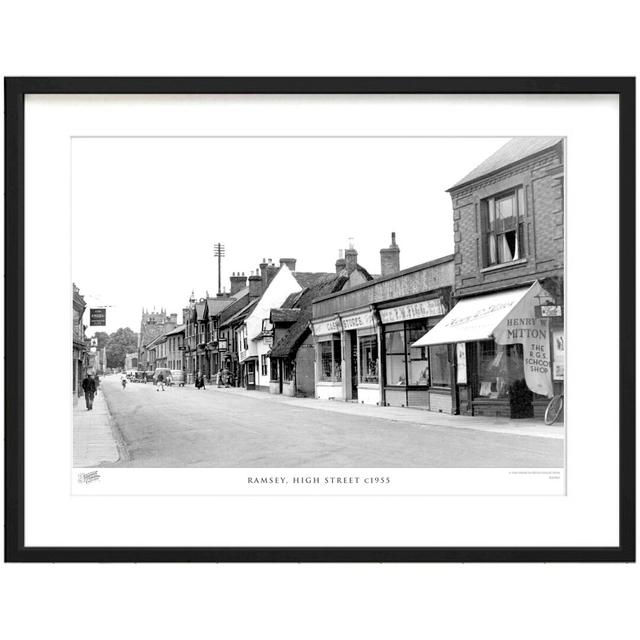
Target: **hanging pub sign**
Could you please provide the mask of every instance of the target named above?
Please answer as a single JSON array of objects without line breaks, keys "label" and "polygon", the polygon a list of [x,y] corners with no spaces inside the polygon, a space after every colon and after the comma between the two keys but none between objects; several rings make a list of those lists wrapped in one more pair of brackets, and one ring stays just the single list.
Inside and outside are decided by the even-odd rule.
[{"label": "hanging pub sign", "polygon": [[90,326],[106,326],[106,308],[90,308]]},{"label": "hanging pub sign", "polygon": [[227,339],[220,339],[218,342],[218,351],[227,351],[228,347]]}]

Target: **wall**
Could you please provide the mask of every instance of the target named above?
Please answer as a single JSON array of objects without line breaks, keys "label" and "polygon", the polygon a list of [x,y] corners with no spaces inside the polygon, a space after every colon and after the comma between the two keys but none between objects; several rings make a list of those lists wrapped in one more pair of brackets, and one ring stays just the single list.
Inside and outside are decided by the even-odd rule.
[{"label": "wall", "polygon": [[454,281],[454,265],[453,256],[446,257],[407,269],[390,276],[382,277],[345,291],[321,298],[313,303],[313,317],[318,318],[372,304],[421,294],[435,289],[452,286]]},{"label": "wall", "polygon": [[360,403],[374,405],[380,405],[380,387],[377,385],[368,385],[365,387],[359,384],[358,389],[358,397],[357,402]]},{"label": "wall", "polygon": [[[519,163],[498,173],[452,191],[451,196],[453,208],[455,255],[455,279],[456,295],[475,294],[493,290],[497,287],[515,286],[537,279],[562,275],[564,262],[564,219],[563,190],[564,170],[562,148],[557,146],[550,150]],[[524,186],[525,210],[526,260],[484,269],[481,206],[481,200],[517,186]]]},{"label": "wall", "polygon": [[307,397],[315,397],[315,353],[313,337],[310,334],[298,349],[295,360],[296,366],[296,395]]},{"label": "wall", "polygon": [[342,400],[344,397],[342,383],[338,382],[334,383],[328,382],[318,382],[315,389],[316,397],[320,399],[331,399]]}]

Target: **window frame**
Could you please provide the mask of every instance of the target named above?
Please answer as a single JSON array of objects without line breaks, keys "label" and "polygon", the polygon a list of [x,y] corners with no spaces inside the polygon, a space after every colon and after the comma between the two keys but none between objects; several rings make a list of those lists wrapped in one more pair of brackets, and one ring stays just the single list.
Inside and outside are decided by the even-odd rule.
[{"label": "window frame", "polygon": [[[380,348],[377,333],[358,336],[358,383],[363,385],[368,384],[375,385],[379,385],[380,381]],[[367,362],[363,359],[363,347],[373,343],[375,356],[375,376],[365,375]]]},{"label": "window frame", "polygon": [[[525,260],[528,255],[526,233],[526,202],[524,185],[519,185],[495,194],[481,200],[481,233],[483,250],[482,254],[483,268],[494,268],[507,266]],[[514,214],[508,218],[498,217],[497,213],[498,209],[497,203],[504,201],[509,198],[512,202]],[[514,233],[514,247],[511,260],[504,260],[504,253],[506,249],[510,250],[506,236],[510,233]],[[515,222],[505,222],[513,219]]]}]

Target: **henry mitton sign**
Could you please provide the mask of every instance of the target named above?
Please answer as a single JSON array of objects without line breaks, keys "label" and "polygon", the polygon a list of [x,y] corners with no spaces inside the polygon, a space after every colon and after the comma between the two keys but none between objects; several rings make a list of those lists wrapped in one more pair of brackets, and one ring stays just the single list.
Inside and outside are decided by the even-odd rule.
[{"label": "henry mitton sign", "polygon": [[106,308],[90,308],[90,326],[106,326]]}]

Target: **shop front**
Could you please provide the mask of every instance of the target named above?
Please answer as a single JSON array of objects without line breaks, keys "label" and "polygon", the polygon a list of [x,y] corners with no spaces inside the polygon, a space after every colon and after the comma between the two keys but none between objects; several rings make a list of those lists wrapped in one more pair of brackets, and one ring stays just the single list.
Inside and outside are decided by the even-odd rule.
[{"label": "shop front", "polygon": [[412,349],[446,348],[456,365],[456,382],[460,414],[517,418],[542,417],[550,396],[563,391],[564,363],[564,330],[561,316],[546,317],[545,309],[556,308],[555,301],[537,281],[528,286],[462,299],[438,324],[412,343]]},{"label": "shop front", "polygon": [[439,412],[452,413],[455,407],[452,394],[453,380],[452,353],[447,345],[421,346],[412,346],[416,341],[436,325],[447,311],[438,297],[417,302],[380,309],[380,316],[383,328],[384,346],[384,401],[387,406],[416,407],[428,409]]},{"label": "shop front", "polygon": [[410,302],[389,301],[379,305],[371,305],[366,309],[349,310],[335,317],[324,319],[313,323],[316,346],[316,360],[318,364],[316,388],[316,397],[338,399],[374,405],[423,408],[441,412],[453,413],[455,404],[453,398],[453,351],[446,344],[427,347],[412,347],[412,343],[416,341],[437,324],[447,311],[439,296]]},{"label": "shop front", "polygon": [[343,400],[347,398],[343,388],[343,372],[344,368],[343,347],[343,341],[341,335],[342,326],[340,320],[336,317],[313,323],[313,332],[316,342],[316,396],[321,399],[336,399]]}]

